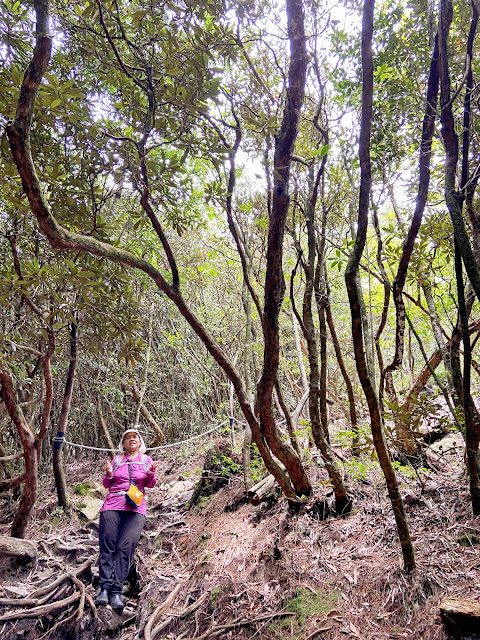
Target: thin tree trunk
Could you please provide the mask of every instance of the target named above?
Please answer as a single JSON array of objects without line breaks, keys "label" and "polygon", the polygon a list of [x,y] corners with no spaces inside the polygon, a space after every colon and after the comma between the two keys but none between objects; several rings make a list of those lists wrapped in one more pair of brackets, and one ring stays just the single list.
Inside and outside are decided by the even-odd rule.
[{"label": "thin tree trunk", "polygon": [[[422,368],[415,381],[407,393],[403,404],[401,408],[401,412],[408,413],[411,411],[413,402],[417,399],[419,395],[425,387],[432,374],[432,370],[435,370],[442,361],[442,354],[440,349],[437,349],[430,357],[427,364]],[[480,332],[480,320],[477,320],[469,324],[469,334]],[[462,337],[454,334],[450,340],[446,344],[447,350],[451,349],[452,341],[457,340]]]},{"label": "thin tree trunk", "polygon": [[385,476],[388,491],[394,513],[402,551],[405,571],[415,570],[415,559],[404,507],[397,481],[383,433],[381,413],[378,400],[370,378],[365,357],[360,300],[360,293],[357,282],[359,265],[366,242],[371,181],[370,145],[373,99],[373,60],[372,47],[374,0],[365,0],[363,12],[362,31],[362,67],[363,73],[362,106],[359,153],[361,173],[358,214],[358,225],[354,248],[348,263],[345,276],[352,318],[352,332],[357,370],[369,408],[372,434],[380,465]]},{"label": "thin tree trunk", "polygon": [[[401,256],[396,276],[393,282],[393,299],[395,304],[396,314],[395,353],[391,363],[384,369],[385,388],[391,402],[398,406],[398,399],[394,389],[393,374],[402,364],[404,351],[404,338],[406,321],[403,297],[403,291],[410,261],[414,246],[422,221],[428,197],[430,178],[431,149],[437,108],[439,81],[439,59],[438,38],[435,38],[435,44],[431,59],[427,90],[425,113],[423,123],[419,161],[419,178],[415,210],[407,237],[404,242]],[[413,436],[401,421],[396,420],[396,426],[401,448],[408,455],[414,455],[417,449]]]},{"label": "thin tree trunk", "polygon": [[[291,317],[294,334],[297,357],[302,383],[303,393],[307,392],[309,389],[309,384],[307,376],[303,359],[303,353],[302,346],[298,329],[298,324],[296,320],[295,316],[292,312]],[[306,411],[305,419],[309,420],[310,418],[307,404]]]},{"label": "thin tree trunk", "polygon": [[[245,348],[243,360],[246,391],[246,395],[250,398],[250,402],[253,407],[253,389],[252,374],[253,370],[252,361],[253,331],[253,321],[251,300],[246,294],[247,285],[244,281],[242,289],[242,301],[246,317],[245,336]],[[245,490],[248,491],[254,484],[251,466],[251,456],[252,432],[248,422],[245,427],[242,448],[242,461]]]},{"label": "thin tree trunk", "polygon": [[13,378],[6,363],[0,355],[0,374],[1,396],[6,406],[10,417],[14,423],[23,446],[25,469],[23,477],[23,485],[21,498],[15,514],[11,529],[11,537],[24,538],[31,513],[37,497],[38,489],[38,461],[34,435],[23,414],[22,410],[16,401]]},{"label": "thin tree trunk", "polygon": [[[310,369],[309,392],[309,410],[312,434],[314,441],[322,456],[326,469],[331,480],[335,496],[335,506],[338,514],[347,513],[351,507],[351,501],[346,490],[341,473],[336,463],[334,455],[328,440],[328,426],[326,422],[326,408],[323,416],[320,410],[320,382],[321,370],[319,365],[316,333],[313,316],[313,298],[315,291],[315,262],[318,252],[318,260],[323,261],[323,240],[317,248],[315,217],[315,208],[317,200],[319,184],[325,163],[322,164],[315,177],[313,164],[309,166],[309,200],[305,213],[305,220],[307,229],[308,251],[307,259],[302,262],[305,278],[305,286],[303,300],[303,319],[299,315],[294,304],[293,281],[292,277],[290,287],[290,295],[294,312],[301,327],[307,344]],[[326,407],[326,380],[323,384],[324,403]],[[321,289],[317,278],[317,290]],[[325,226],[325,215],[321,228]],[[325,335],[326,329],[324,325],[323,330]]]},{"label": "thin tree trunk", "polygon": [[153,311],[154,307],[152,302],[150,309],[148,329],[148,336],[147,347],[145,355],[144,377],[142,385],[137,398],[135,398],[137,405],[136,413],[135,414],[134,425],[139,425],[139,420],[140,414],[144,399],[146,391],[148,376],[148,369],[150,361],[152,340],[153,316]]},{"label": "thin tree trunk", "polygon": [[325,310],[327,323],[329,328],[337,360],[346,388],[349,406],[350,423],[353,431],[358,435],[358,420],[356,408],[355,397],[352,383],[347,371],[343,357],[335,327],[331,309],[328,285],[327,282],[327,298]]},{"label": "thin tree trunk", "polygon": [[315,277],[314,281],[315,295],[319,325],[320,353],[320,373],[319,382],[320,416],[324,435],[328,442],[330,441],[329,434],[329,423],[327,403],[327,386],[328,382],[327,375],[327,326],[325,314],[326,300],[326,287],[324,273],[324,256],[322,251],[318,257]]},{"label": "thin tree trunk", "polygon": [[[448,38],[453,15],[453,5],[451,0],[441,0],[439,20],[440,81],[441,91],[441,130],[445,151],[445,198],[454,229],[455,247],[463,261],[468,277],[478,299],[480,299],[480,270],[466,229],[462,210],[468,178],[469,152],[469,131],[464,132],[464,137],[461,185],[463,192],[456,191],[457,169],[459,154],[459,147],[452,107],[455,96],[451,97],[451,84],[449,72]],[[467,444],[467,461],[470,479],[472,507],[475,514],[480,514],[480,481],[476,464],[479,439],[478,419],[474,420],[470,392],[470,352],[468,339],[467,320],[468,315],[465,306],[463,280],[460,282],[461,267],[456,259],[457,283],[457,290],[459,297],[459,309],[464,336],[468,343],[464,345],[465,365],[463,374],[462,397],[465,425],[465,436]],[[474,39],[478,20],[478,8],[472,3],[473,13],[466,54],[467,86],[466,99],[464,103],[464,121],[468,127],[469,122],[470,96],[472,88],[472,80],[471,71]],[[458,394],[461,375],[459,363],[452,356],[453,381]]]},{"label": "thin tree trunk", "polygon": [[[165,441],[165,437],[163,431],[154,417],[147,408],[143,402],[140,391],[139,391],[133,376],[133,370],[129,382],[133,399],[139,409],[140,414],[145,420],[156,435],[156,444],[160,444]],[[131,369],[131,364],[129,360],[129,365]]]},{"label": "thin tree trunk", "polygon": [[[451,85],[449,70],[448,46],[447,42],[451,23],[453,16],[453,6],[451,0],[441,0],[439,22],[439,46],[441,101],[441,130],[445,151],[445,198],[452,222],[457,243],[467,275],[478,299],[480,300],[480,270],[473,251],[462,214],[462,205],[464,196],[456,190],[458,155],[458,136],[455,130],[455,124],[452,108]],[[467,54],[467,65],[471,65],[472,59]]]},{"label": "thin tree trunk", "polygon": [[474,421],[470,384],[471,378],[471,355],[470,340],[468,328],[468,320],[466,308],[461,256],[457,246],[455,244],[455,264],[457,284],[457,292],[464,350],[463,385],[463,409],[465,425],[465,435],[467,462],[470,484],[470,492],[472,508],[474,515],[480,515],[480,481],[477,463],[478,448],[480,439],[480,433]]},{"label": "thin tree trunk", "polygon": [[432,287],[424,276],[422,279],[422,289],[423,289],[429,312],[430,320],[435,340],[440,351],[447,375],[447,387],[451,395],[453,393],[452,370],[450,361],[449,350],[447,349],[435,303],[432,293]]},{"label": "thin tree trunk", "polygon": [[[61,410],[58,423],[58,432],[65,434],[67,427],[75,377],[77,358],[77,325],[75,321],[71,323],[70,332],[70,352],[69,365],[63,398]],[[63,459],[63,450],[61,446],[53,448],[53,467],[58,503],[60,507],[67,509],[69,505],[68,491],[65,477]]]},{"label": "thin tree trunk", "polygon": [[97,402],[96,406],[98,421],[99,419],[100,428],[108,448],[113,452],[115,449],[105,418],[103,414],[102,406],[100,397],[97,395]]}]

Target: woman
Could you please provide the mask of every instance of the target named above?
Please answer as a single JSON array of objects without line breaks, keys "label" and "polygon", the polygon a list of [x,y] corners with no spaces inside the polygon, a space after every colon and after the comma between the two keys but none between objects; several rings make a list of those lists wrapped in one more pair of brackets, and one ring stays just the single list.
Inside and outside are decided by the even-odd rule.
[{"label": "woman", "polygon": [[142,531],[146,515],[146,505],[144,497],[137,508],[127,501],[126,493],[133,482],[142,494],[145,488],[152,488],[156,482],[155,470],[158,464],[145,454],[146,449],[143,439],[136,428],[124,431],[119,445],[120,455],[105,463],[105,475],[102,484],[110,490],[100,511],[99,540],[100,551],[99,560],[99,575],[100,591],[95,600],[96,605],[105,606],[109,603],[116,611],[121,612],[124,606],[121,596],[123,585],[127,577],[133,556]]}]

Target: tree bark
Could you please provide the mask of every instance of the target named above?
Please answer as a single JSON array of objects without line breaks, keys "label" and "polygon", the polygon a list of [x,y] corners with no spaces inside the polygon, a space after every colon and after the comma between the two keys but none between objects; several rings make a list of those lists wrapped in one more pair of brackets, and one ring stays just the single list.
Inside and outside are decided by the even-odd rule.
[{"label": "tree bark", "polygon": [[[158,423],[143,402],[141,395],[133,375],[133,370],[129,380],[129,382],[133,399],[139,408],[139,414],[145,419],[148,424],[157,435],[156,442],[159,444],[163,443],[165,439],[164,433]],[[128,365],[131,369],[131,364],[129,361]]]},{"label": "tree bark", "polygon": [[[425,113],[423,123],[419,160],[419,175],[417,195],[415,209],[409,231],[403,245],[402,253],[393,286],[393,297],[396,313],[395,353],[391,363],[385,369],[384,373],[385,387],[391,401],[398,407],[398,399],[394,390],[393,373],[402,365],[404,352],[405,316],[405,307],[403,299],[403,291],[411,257],[421,224],[429,193],[431,149],[435,123],[438,98],[439,78],[439,69],[438,60],[439,56],[438,43],[438,37],[435,37],[435,44],[431,59],[427,90]],[[400,421],[395,421],[401,447],[407,455],[413,455],[417,449],[412,435]]]},{"label": "tree bark", "polygon": [[336,331],[331,309],[330,302],[328,284],[327,282],[327,298],[325,312],[326,310],[326,318],[333,344],[337,360],[346,388],[349,406],[350,423],[353,431],[358,433],[358,420],[353,386],[347,371],[341,350],[338,337]]},{"label": "tree bark", "polygon": [[[70,353],[69,364],[63,397],[61,410],[58,423],[58,432],[64,434],[67,428],[73,390],[75,376],[77,357],[77,326],[76,321],[72,321],[70,328]],[[69,504],[68,491],[65,476],[63,461],[63,450],[61,446],[54,446],[53,451],[53,467],[57,496],[57,500],[60,507],[67,509]],[[56,445],[62,443],[53,443]]]},{"label": "tree bark", "polygon": [[1,397],[5,404],[11,419],[15,425],[22,444],[24,453],[25,469],[23,488],[20,500],[11,528],[11,537],[24,538],[31,513],[37,497],[38,489],[38,461],[34,435],[23,414],[22,410],[18,404],[15,397],[14,382],[7,363],[0,355],[0,375]]},{"label": "tree bark", "polygon": [[470,496],[474,515],[480,515],[480,482],[477,458],[480,435],[478,424],[474,419],[473,401],[471,395],[471,351],[464,287],[461,255],[455,243],[455,266],[456,272],[459,313],[464,349],[463,388],[463,410],[465,426],[465,435],[467,463],[470,485]]},{"label": "tree bark", "polygon": [[[410,388],[405,397],[405,400],[401,408],[402,412],[408,413],[411,411],[412,403],[419,395],[425,387],[432,374],[431,371],[436,369],[442,360],[442,353],[440,349],[437,349],[430,357],[428,363],[421,370],[414,383]],[[469,333],[471,334],[480,331],[480,320],[477,320],[469,324]],[[452,341],[461,339],[461,334],[460,336],[457,331],[446,344],[447,350],[451,349]]]},{"label": "tree bark", "polygon": [[[462,212],[463,195],[456,190],[456,182],[458,159],[458,136],[455,130],[455,125],[452,107],[451,84],[449,73],[448,42],[448,37],[453,14],[453,8],[451,0],[441,0],[439,20],[439,46],[441,101],[441,130],[445,151],[445,195],[447,207],[449,211],[457,244],[460,251],[467,275],[478,299],[480,300],[480,271],[469,239]],[[471,65],[471,57],[467,56],[467,65]]]},{"label": "tree bark", "polygon": [[302,0],[287,0],[287,18],[291,52],[288,80],[287,94],[280,131],[275,141],[272,209],[269,219],[269,224],[265,286],[265,294],[262,324],[265,344],[263,368],[257,387],[257,404],[260,421],[266,440],[274,455],[284,463],[298,495],[310,495],[311,486],[295,451],[280,440],[277,433],[272,404],[273,390],[277,375],[279,360],[279,313],[285,290],[282,259],[285,224],[290,202],[289,188],[291,159],[297,135],[300,115],[304,100],[307,62],[306,41]]},{"label": "tree bark", "polygon": [[[452,97],[449,70],[448,37],[453,16],[453,5],[451,0],[441,0],[440,6],[439,25],[440,76],[441,96],[441,130],[445,151],[445,198],[454,229],[455,248],[461,257],[468,277],[478,299],[480,299],[480,272],[466,228],[462,212],[465,193],[456,189],[457,171],[459,156],[459,147],[452,107],[456,95]],[[460,318],[463,329],[465,361],[464,366],[462,392],[463,415],[465,423],[465,435],[467,447],[467,464],[469,472],[472,507],[475,514],[480,514],[480,480],[476,463],[480,435],[480,431],[473,417],[473,410],[470,392],[470,362],[469,335],[467,327],[467,317],[461,266],[456,259],[457,288]],[[466,63],[468,83],[472,62],[474,38],[478,19],[478,10],[473,2],[473,15],[467,47]],[[468,180],[469,148],[469,133],[465,132],[464,139],[461,188],[465,189]],[[458,394],[461,374],[458,363],[452,359],[455,386]],[[470,77],[470,87],[467,86],[467,103],[463,106],[469,109],[470,92],[472,87]]]},{"label": "tree bark", "polygon": [[97,400],[96,409],[101,431],[106,442],[107,446],[112,452],[115,451],[115,448],[108,428],[103,413],[101,400],[99,396],[97,396]]},{"label": "tree bark", "polygon": [[380,465],[385,476],[388,491],[393,509],[401,545],[405,570],[409,572],[415,570],[415,558],[403,503],[385,439],[383,434],[382,419],[378,400],[368,372],[364,348],[359,290],[357,280],[359,265],[366,241],[371,181],[370,143],[373,103],[373,60],[372,47],[374,0],[365,0],[363,12],[362,31],[362,68],[363,72],[362,107],[359,154],[361,173],[358,212],[358,224],[354,248],[347,265],[345,277],[352,318],[352,332],[357,370],[369,408],[372,434]]},{"label": "tree bark", "polygon": [[[308,356],[310,368],[309,392],[309,410],[312,434],[315,444],[320,452],[334,490],[336,510],[338,514],[347,513],[351,507],[351,501],[346,490],[341,473],[336,463],[334,455],[329,443],[326,409],[326,345],[324,341],[323,362],[323,381],[321,377],[322,370],[319,364],[317,339],[313,315],[313,301],[315,290],[320,294],[320,279],[315,269],[315,262],[317,258],[320,263],[319,269],[323,267],[323,241],[318,248],[317,243],[315,219],[315,208],[317,203],[319,183],[325,165],[323,161],[315,177],[313,163],[309,167],[309,197],[305,212],[305,221],[307,229],[308,252],[306,260],[302,260],[303,269],[305,274],[305,286],[303,300],[302,319],[294,306],[293,285],[293,276],[291,282],[291,290],[290,295],[294,312],[301,327],[307,344]],[[317,305],[323,306],[324,302],[317,297]],[[325,321],[320,330],[326,335]],[[325,214],[322,223],[322,230],[325,225]],[[299,252],[299,261],[302,253]],[[319,314],[323,313],[321,308]]]}]

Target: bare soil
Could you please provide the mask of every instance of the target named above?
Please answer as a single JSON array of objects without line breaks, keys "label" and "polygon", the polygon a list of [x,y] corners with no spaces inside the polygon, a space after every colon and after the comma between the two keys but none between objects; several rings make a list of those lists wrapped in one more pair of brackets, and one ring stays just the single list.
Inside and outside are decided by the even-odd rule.
[{"label": "bare soil", "polygon": [[[193,446],[161,455],[157,486],[149,492],[149,519],[136,555],[137,584],[131,586],[125,617],[119,621],[106,620],[104,611],[97,621],[87,602],[80,621],[76,605],[49,619],[2,621],[2,616],[19,608],[0,605],[0,638],[86,638],[141,638],[145,633],[153,638],[219,638],[285,640],[290,638],[339,640],[348,637],[375,640],[398,638],[438,640],[475,637],[475,627],[467,633],[454,624],[447,631],[438,604],[447,596],[480,601],[480,518],[472,516],[463,461],[463,447],[460,440],[440,457],[437,471],[399,469],[418,566],[415,575],[404,574],[394,519],[378,466],[369,459],[353,460],[348,451],[337,449],[343,459],[347,484],[354,499],[353,510],[346,518],[325,517],[325,505],[333,503],[326,473],[315,453],[311,453],[307,471],[315,486],[315,495],[295,513],[281,496],[276,502],[255,507],[241,502],[243,491],[241,476],[232,476],[226,486],[188,512],[174,504],[166,489],[181,478],[197,478],[195,471],[202,468],[205,453]],[[83,522],[74,508],[68,516],[57,511],[52,477],[42,477],[42,489],[27,535],[39,544],[39,558],[35,566],[22,566],[3,560],[0,566],[0,587],[24,585],[32,589],[48,581],[50,572],[70,571],[94,553],[95,524]],[[103,459],[69,459],[66,465],[69,487],[89,479],[101,483]],[[16,504],[10,498],[0,498],[0,535],[7,535]],[[179,584],[178,592],[165,611],[156,610],[156,623],[144,629],[156,609]],[[95,570],[81,577],[89,594],[95,596]]]}]

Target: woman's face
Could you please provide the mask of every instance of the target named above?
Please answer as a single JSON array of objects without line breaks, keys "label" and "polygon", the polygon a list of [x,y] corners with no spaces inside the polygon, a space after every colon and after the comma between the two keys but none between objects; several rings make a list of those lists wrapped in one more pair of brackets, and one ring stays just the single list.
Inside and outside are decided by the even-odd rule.
[{"label": "woman's face", "polygon": [[123,442],[123,446],[126,452],[130,455],[139,453],[138,452],[141,444],[140,439],[137,433],[133,432],[128,432],[124,438]]}]

